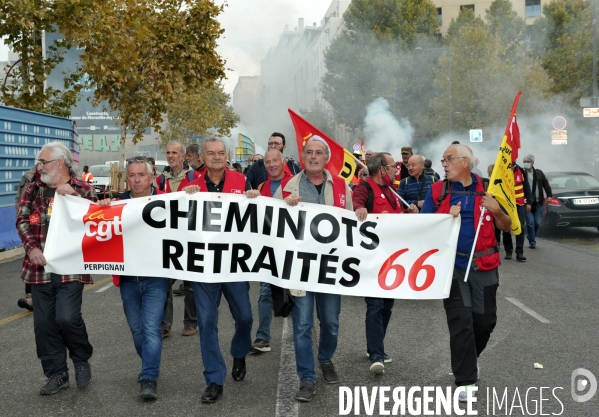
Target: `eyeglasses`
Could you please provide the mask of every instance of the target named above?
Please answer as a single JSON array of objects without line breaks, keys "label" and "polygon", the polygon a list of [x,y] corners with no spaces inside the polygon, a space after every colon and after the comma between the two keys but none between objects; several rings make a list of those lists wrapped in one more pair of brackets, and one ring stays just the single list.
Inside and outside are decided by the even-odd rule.
[{"label": "eyeglasses", "polygon": [[463,159],[467,157],[460,157],[452,156],[448,156],[448,157],[441,160],[441,161],[442,164],[446,163],[448,164],[452,162],[454,160],[459,159]]},{"label": "eyeglasses", "polygon": [[384,165],[385,168],[389,169],[389,168],[397,170],[397,169],[396,165]]},{"label": "eyeglasses", "polygon": [[282,142],[268,142],[268,146],[278,146],[282,145]]},{"label": "eyeglasses", "polygon": [[57,159],[53,159],[55,160],[44,161],[46,160],[37,160],[36,162],[36,166],[41,164],[43,166],[52,162],[57,161]]}]

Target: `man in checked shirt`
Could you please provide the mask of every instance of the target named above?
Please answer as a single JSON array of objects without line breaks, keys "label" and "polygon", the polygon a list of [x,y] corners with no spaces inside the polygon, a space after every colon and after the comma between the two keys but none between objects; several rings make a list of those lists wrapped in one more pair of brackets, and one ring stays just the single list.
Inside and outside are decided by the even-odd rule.
[{"label": "man in checked shirt", "polygon": [[95,202],[97,198],[93,188],[88,183],[76,178],[76,173],[72,166],[73,160],[69,149],[57,141],[43,146],[38,156],[36,167],[40,177],[32,182],[26,189],[20,202],[17,217],[17,229],[25,250],[22,272],[22,279],[27,284],[31,284],[34,310],[34,329],[37,351],[47,382],[40,390],[40,395],[51,395],[69,386],[69,379],[67,363],[67,349],[74,364],[76,381],[79,388],[87,386],[92,378],[88,361],[93,352],[81,313],[83,284],[92,284],[91,275],[60,275],[45,272],[46,260],[43,253],[55,194],[79,196]]}]

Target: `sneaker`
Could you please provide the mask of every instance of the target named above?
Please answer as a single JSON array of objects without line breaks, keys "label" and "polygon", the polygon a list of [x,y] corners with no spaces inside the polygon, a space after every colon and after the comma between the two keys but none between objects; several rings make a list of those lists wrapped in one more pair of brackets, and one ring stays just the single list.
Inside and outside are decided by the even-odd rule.
[{"label": "sneaker", "polygon": [[295,396],[295,399],[302,402],[307,402],[311,401],[311,400],[314,395],[316,391],[315,382],[308,380],[302,380],[299,388]]},{"label": "sneaker", "polygon": [[459,401],[462,402],[466,402],[468,401],[468,397],[472,397],[475,396],[474,392],[471,388],[476,387],[476,384],[472,384],[470,385],[462,386],[456,388],[460,391],[459,394]]},{"label": "sneaker", "polygon": [[185,284],[181,283],[178,289],[173,290],[173,295],[177,296],[181,296],[185,295],[185,290],[184,285]]},{"label": "sneaker", "polygon": [[339,382],[338,381],[338,376],[335,370],[334,364],[332,362],[328,362],[326,363],[321,363],[320,366],[323,376],[324,383],[325,382],[331,384]]},{"label": "sneaker", "polygon": [[78,362],[74,363],[75,371],[75,375],[76,381],[78,388],[84,388],[90,383],[91,379],[91,369],[87,360],[83,362]]},{"label": "sneaker", "polygon": [[20,307],[29,311],[33,311],[33,308],[31,294],[26,294],[25,298],[20,298],[17,303],[19,307]]},{"label": "sneaker", "polygon": [[257,338],[252,345],[251,350],[252,352],[256,353],[260,353],[267,352],[271,351],[271,346],[270,348],[269,342],[263,339]]},{"label": "sneaker", "polygon": [[195,335],[197,332],[197,326],[189,325],[185,325],[183,330],[182,332],[182,336],[188,336]]},{"label": "sneaker", "polygon": [[60,389],[69,387],[69,380],[68,373],[64,373],[62,374],[55,374],[50,376],[47,381],[45,385],[40,389],[40,395],[52,395],[58,392]]},{"label": "sneaker", "polygon": [[372,363],[370,367],[370,371],[374,374],[379,375],[384,373],[384,366],[383,362],[380,361],[376,361]]},{"label": "sneaker", "polygon": [[[384,359],[383,361],[385,364],[390,363],[393,361],[392,357],[386,354],[384,354]],[[366,354],[368,358],[370,358],[370,354],[368,351]]]},{"label": "sneaker", "polygon": [[171,336],[171,330],[166,329],[162,329],[162,338],[166,338]]},{"label": "sneaker", "polygon": [[140,381],[141,385],[140,390],[140,396],[142,399],[149,400],[157,399],[157,381],[149,380],[145,379]]}]

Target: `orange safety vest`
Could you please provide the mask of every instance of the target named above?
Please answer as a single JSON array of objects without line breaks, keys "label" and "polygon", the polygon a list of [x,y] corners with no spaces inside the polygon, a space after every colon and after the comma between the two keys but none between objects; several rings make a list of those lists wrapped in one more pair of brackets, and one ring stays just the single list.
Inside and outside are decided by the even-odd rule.
[{"label": "orange safety vest", "polygon": [[83,173],[82,176],[82,180],[87,182],[91,182],[93,179],[94,178],[92,174],[88,172],[89,173]]}]

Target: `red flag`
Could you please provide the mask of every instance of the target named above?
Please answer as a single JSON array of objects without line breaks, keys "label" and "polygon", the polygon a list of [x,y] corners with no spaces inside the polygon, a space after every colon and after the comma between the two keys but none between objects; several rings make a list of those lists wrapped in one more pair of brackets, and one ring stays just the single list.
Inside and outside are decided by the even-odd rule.
[{"label": "red flag", "polygon": [[517,124],[516,115],[516,110],[519,100],[521,93],[519,90],[515,98],[506,129],[505,134],[507,138],[507,143],[510,147],[512,151],[511,156],[512,161],[516,161],[518,158],[518,151],[521,146],[520,141],[520,135],[519,128]]},{"label": "red flag", "polygon": [[360,148],[360,152],[362,156],[364,156],[366,151],[364,139],[362,139]]},{"label": "red flag", "polygon": [[292,110],[288,109],[291,118],[296,132],[296,139],[301,166],[305,167],[301,157],[303,149],[307,141],[313,136],[318,136],[325,140],[329,146],[331,151],[330,159],[325,168],[334,176],[338,176],[343,178],[349,183],[355,169],[355,164],[354,157],[339,144]]}]

